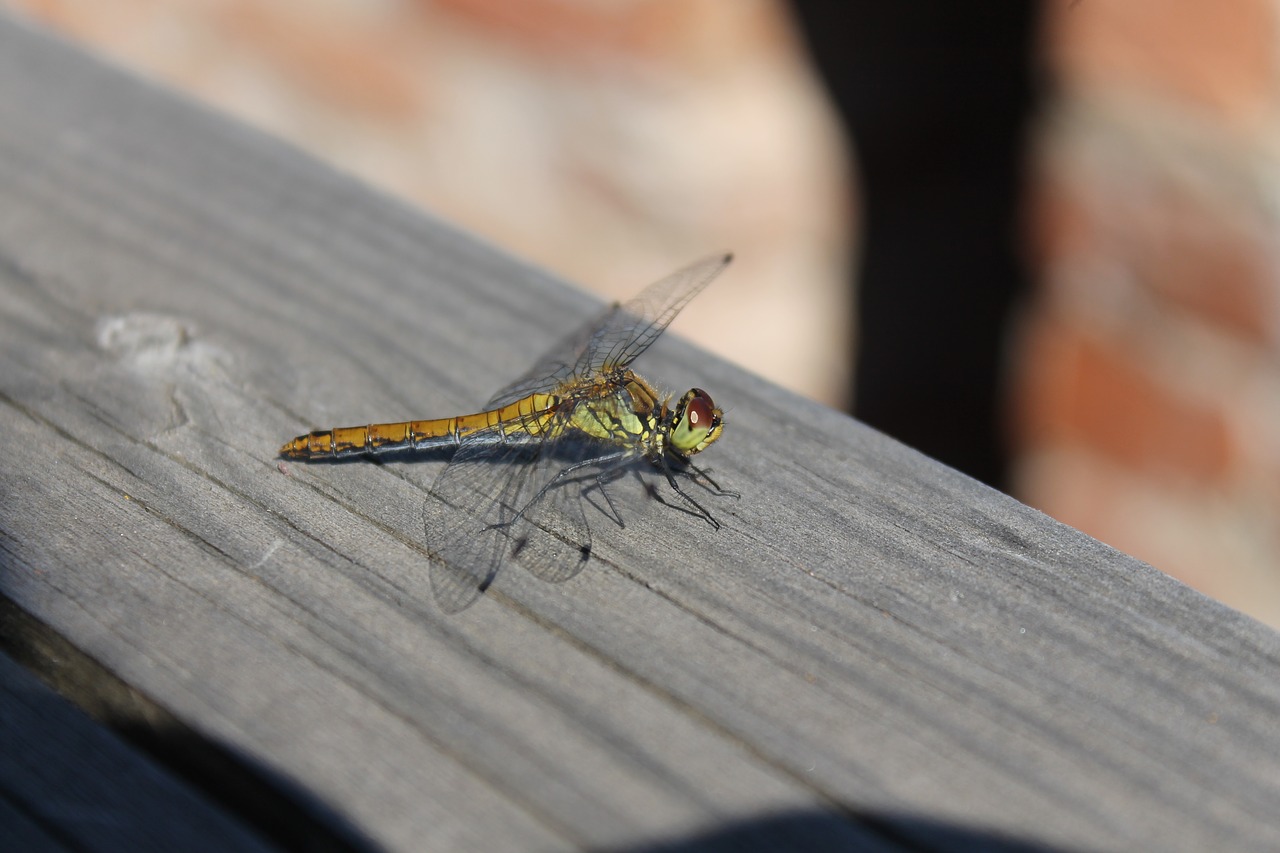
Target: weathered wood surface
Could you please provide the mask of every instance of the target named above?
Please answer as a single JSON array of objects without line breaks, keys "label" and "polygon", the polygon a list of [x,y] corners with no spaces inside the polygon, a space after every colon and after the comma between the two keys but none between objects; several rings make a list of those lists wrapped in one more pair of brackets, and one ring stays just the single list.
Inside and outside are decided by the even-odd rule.
[{"label": "weathered wood surface", "polygon": [[[584,573],[558,586],[509,570],[474,608],[447,618],[432,605],[421,520],[425,491],[441,462],[279,466],[278,445],[305,428],[469,411],[594,309],[585,295],[271,141],[86,59],[70,48],[0,19],[0,539],[0,591],[193,729],[312,799],[317,823],[351,828],[373,848],[521,850],[687,843],[938,848],[999,841],[1071,848],[1264,849],[1280,847],[1280,636],[1149,568],[831,412],[762,383],[676,339],[660,342],[639,367],[669,388],[704,386],[728,409],[728,431],[704,460],[742,499],[716,501],[722,531],[654,505],[621,529],[597,523],[596,555]],[[732,269],[713,288],[733,288]]]}]

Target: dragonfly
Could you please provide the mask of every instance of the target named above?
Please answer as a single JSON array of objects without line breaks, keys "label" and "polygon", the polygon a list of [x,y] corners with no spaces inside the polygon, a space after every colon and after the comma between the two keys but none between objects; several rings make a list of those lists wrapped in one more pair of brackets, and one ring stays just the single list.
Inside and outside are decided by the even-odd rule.
[{"label": "dragonfly", "polygon": [[[721,524],[685,486],[694,484],[712,494],[733,496],[690,460],[722,436],[723,413],[706,391],[693,387],[677,399],[662,395],[629,366],[656,341],[680,311],[730,264],[731,253],[698,260],[651,285],[627,303],[615,303],[598,318],[560,343],[521,377],[495,394],[478,414],[319,430],[295,437],[278,451],[286,458],[314,461],[403,451],[454,452],[430,489],[443,509],[428,496],[423,512],[425,540],[432,561],[431,582],[436,603],[447,613],[461,612],[486,591],[507,562],[516,562],[543,580],[560,583],[578,574],[591,556],[592,540],[586,509],[590,505],[620,527],[626,526],[608,486],[633,471],[646,483],[648,494],[719,529]],[[663,498],[653,478],[669,487],[673,499]]]}]

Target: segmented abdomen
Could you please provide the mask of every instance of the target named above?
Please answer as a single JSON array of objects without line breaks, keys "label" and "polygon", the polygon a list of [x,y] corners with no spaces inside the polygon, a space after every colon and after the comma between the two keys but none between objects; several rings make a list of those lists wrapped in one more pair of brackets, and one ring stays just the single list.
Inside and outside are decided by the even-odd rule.
[{"label": "segmented abdomen", "polygon": [[549,425],[561,398],[554,395],[534,394],[495,410],[448,418],[377,424],[319,430],[298,436],[281,447],[279,455],[297,459],[330,458],[366,454],[377,454],[402,450],[431,450],[456,446],[462,438],[480,430],[490,430],[494,442],[515,443],[542,436]]}]

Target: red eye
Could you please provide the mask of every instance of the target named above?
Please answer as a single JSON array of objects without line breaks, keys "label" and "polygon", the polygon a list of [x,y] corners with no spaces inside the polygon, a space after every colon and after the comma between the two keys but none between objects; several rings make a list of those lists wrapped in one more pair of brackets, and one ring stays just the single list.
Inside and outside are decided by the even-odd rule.
[{"label": "red eye", "polygon": [[720,415],[709,395],[700,389],[695,388],[689,390],[680,400],[673,417],[678,416],[680,420],[668,422],[666,428],[669,432],[669,451],[683,461],[690,455],[700,452],[718,437],[721,429],[719,419]]},{"label": "red eye", "polygon": [[713,409],[710,399],[704,394],[700,393],[692,398],[689,402],[685,414],[685,419],[690,429],[710,429],[713,416]]}]

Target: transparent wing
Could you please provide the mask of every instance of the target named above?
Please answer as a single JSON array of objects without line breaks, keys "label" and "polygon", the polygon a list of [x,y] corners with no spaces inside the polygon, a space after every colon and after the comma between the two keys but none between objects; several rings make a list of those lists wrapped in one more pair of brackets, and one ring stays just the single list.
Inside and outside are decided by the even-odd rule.
[{"label": "transparent wing", "polygon": [[587,377],[603,370],[625,367],[647,349],[668,326],[684,306],[722,272],[732,260],[732,254],[718,254],[695,262],[654,283],[628,302],[613,304],[599,316],[560,342],[519,379],[497,392],[485,408],[497,408],[533,393],[550,391],[575,377]]},{"label": "transparent wing", "polygon": [[491,584],[506,563],[516,561],[544,581],[562,582],[578,574],[589,559],[592,545],[583,490],[599,488],[600,472],[641,457],[640,453],[610,446],[564,429],[570,414],[560,415],[545,441],[522,446],[493,444],[482,431],[464,439],[450,464],[438,476],[430,491],[444,504],[428,499],[423,509],[426,543],[433,560],[431,581],[436,599],[442,610],[453,614],[468,607]]},{"label": "transparent wing", "polygon": [[651,285],[638,295],[604,317],[575,364],[578,375],[588,375],[598,371],[626,367],[652,344],[685,306],[728,266],[732,259],[731,253],[704,258],[681,269]]},{"label": "transparent wing", "polygon": [[506,448],[483,444],[480,432],[461,444],[451,461],[437,477],[430,491],[440,500],[427,499],[423,510],[425,542],[432,559],[431,582],[438,605],[447,613],[456,613],[468,607],[489,586],[512,547],[507,527],[514,519],[521,479],[528,473],[527,464],[533,457],[527,448]]},{"label": "transparent wing", "polygon": [[[490,585],[505,563],[514,559],[545,581],[561,582],[577,574],[589,559],[592,543],[584,506],[592,502],[618,523],[622,522],[605,489],[608,480],[644,457],[640,448],[616,446],[588,438],[568,427],[574,413],[566,409],[544,431],[545,440],[506,445],[494,440],[500,427],[473,433],[462,440],[453,458],[431,487],[444,506],[428,499],[424,508],[425,541],[433,558],[432,585],[439,606],[450,614],[465,609]],[[700,260],[651,285],[628,303],[613,305],[599,317],[559,343],[528,372],[496,394],[486,408],[497,408],[536,392],[550,391],[629,364],[653,343],[685,305],[726,267],[733,257],[725,254]]]},{"label": "transparent wing", "polygon": [[553,391],[574,376],[576,364],[598,330],[609,323],[611,315],[621,310],[621,306],[615,303],[552,347],[535,365],[513,382],[501,389],[486,404],[485,409],[496,409],[534,393],[543,393]]}]

